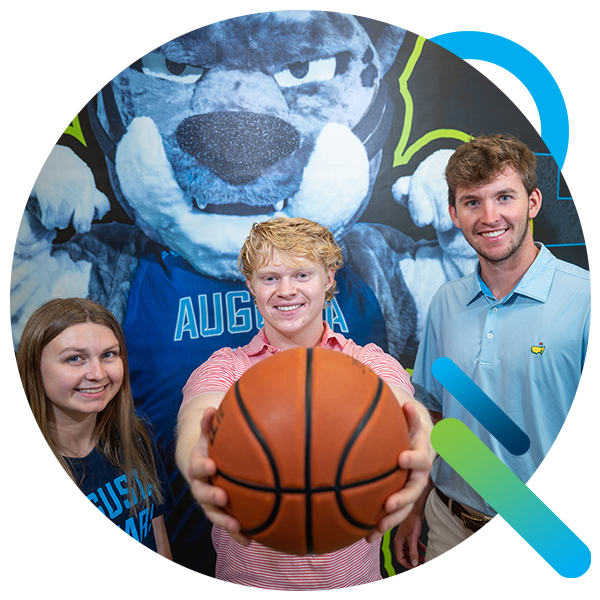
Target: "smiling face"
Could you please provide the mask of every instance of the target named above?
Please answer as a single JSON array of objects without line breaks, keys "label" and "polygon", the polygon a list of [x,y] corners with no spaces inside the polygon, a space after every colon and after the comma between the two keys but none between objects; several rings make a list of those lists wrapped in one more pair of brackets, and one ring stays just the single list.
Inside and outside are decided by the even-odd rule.
[{"label": "smiling face", "polygon": [[254,272],[247,284],[256,300],[257,306],[265,322],[265,332],[270,343],[283,350],[299,346],[310,347],[314,346],[320,341],[324,330],[322,313],[325,302],[325,293],[334,283],[334,269],[327,272],[323,266],[305,258],[288,256],[276,251],[269,260]]},{"label": "smiling face", "polygon": [[56,421],[68,420],[78,422],[90,417],[94,417],[104,409],[117,393],[123,380],[124,370],[119,344],[112,330],[106,326],[88,322],[77,324],[67,328],[44,347],[41,358],[40,367],[45,392],[52,404]]},{"label": "smiling face", "polygon": [[505,263],[510,259],[520,258],[536,251],[529,224],[531,219],[540,211],[542,198],[539,189],[535,189],[529,197],[520,177],[513,167],[508,167],[489,184],[470,188],[458,186],[456,190],[456,205],[449,207],[450,216],[455,225],[461,229],[466,240],[476,251],[482,261],[498,264]]}]

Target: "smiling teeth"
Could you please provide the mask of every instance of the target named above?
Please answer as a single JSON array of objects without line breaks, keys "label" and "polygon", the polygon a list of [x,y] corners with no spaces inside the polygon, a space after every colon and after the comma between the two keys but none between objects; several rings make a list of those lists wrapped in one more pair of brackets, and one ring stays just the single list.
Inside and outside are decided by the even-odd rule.
[{"label": "smiling teeth", "polygon": [[102,386],[97,388],[83,389],[79,389],[78,391],[82,393],[96,393],[104,389],[107,386]]},{"label": "smiling teeth", "polygon": [[281,306],[277,307],[278,310],[283,311],[290,311],[298,308],[302,305],[299,304],[298,305],[286,306]]},{"label": "smiling teeth", "polygon": [[503,230],[499,230],[491,232],[486,232],[481,234],[482,236],[487,237],[496,237],[500,235],[506,231],[505,229]]}]

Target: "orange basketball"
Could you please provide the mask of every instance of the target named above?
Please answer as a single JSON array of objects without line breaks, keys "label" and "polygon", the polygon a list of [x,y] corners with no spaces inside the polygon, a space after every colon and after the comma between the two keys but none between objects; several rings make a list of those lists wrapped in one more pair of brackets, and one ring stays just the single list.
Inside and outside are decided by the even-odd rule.
[{"label": "orange basketball", "polygon": [[249,369],[227,393],[213,420],[208,453],[216,462],[218,471],[211,482],[227,491],[229,503],[224,509],[239,521],[246,535],[275,550],[296,555],[329,553],[350,545],[373,530],[385,513],[384,504],[389,495],[402,489],[408,473],[398,467],[398,454],[410,446],[409,434],[403,411],[390,388],[368,367],[344,354],[319,348],[297,348],[271,356]]}]

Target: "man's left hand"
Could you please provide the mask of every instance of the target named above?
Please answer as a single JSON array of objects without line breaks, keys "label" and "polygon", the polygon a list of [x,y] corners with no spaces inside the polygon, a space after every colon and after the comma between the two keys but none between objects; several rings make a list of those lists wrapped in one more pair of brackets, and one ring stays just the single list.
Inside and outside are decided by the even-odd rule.
[{"label": "man's left hand", "polygon": [[411,443],[410,449],[400,453],[398,461],[400,467],[411,471],[403,488],[386,499],[385,507],[388,513],[378,524],[376,529],[367,536],[367,541],[372,542],[381,537],[387,531],[400,524],[411,512],[415,504],[428,484],[429,474],[432,464],[433,453],[430,441],[429,434],[417,412],[414,402],[408,401],[402,405],[409,428]]}]

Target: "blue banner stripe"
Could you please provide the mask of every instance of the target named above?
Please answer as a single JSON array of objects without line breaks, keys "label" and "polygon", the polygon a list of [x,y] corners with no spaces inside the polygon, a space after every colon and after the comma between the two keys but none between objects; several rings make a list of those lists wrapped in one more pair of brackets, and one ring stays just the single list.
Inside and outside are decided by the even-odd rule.
[{"label": "blue banner stripe", "polygon": [[528,451],[530,444],[529,438],[466,374],[450,359],[446,357],[440,357],[432,364],[432,373],[437,380],[510,452],[515,455],[521,455]]}]

